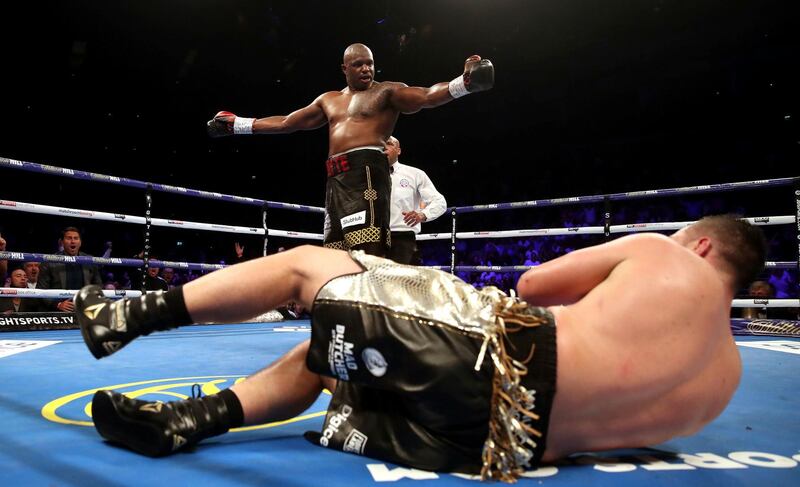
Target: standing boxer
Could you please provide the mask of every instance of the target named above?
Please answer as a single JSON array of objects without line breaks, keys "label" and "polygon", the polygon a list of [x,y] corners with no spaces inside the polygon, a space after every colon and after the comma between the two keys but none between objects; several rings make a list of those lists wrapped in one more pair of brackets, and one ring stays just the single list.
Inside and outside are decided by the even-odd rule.
[{"label": "standing boxer", "polygon": [[220,112],[207,124],[209,134],[214,137],[238,134],[273,134],[315,129],[329,124],[329,157],[327,161],[326,216],[324,246],[337,249],[358,249],[374,255],[385,256],[390,246],[390,195],[391,187],[387,157],[383,152],[384,144],[392,133],[400,113],[411,114],[425,108],[437,107],[465,95],[490,89],[494,81],[494,68],[490,61],[474,55],[466,60],[463,74],[448,82],[438,83],[428,88],[408,86],[401,82],[376,81],[373,54],[364,44],[353,44],[345,50],[341,68],[348,86],[342,90],[323,93],[308,106],[285,116],[272,116],[258,119],[239,117],[227,111]]}]

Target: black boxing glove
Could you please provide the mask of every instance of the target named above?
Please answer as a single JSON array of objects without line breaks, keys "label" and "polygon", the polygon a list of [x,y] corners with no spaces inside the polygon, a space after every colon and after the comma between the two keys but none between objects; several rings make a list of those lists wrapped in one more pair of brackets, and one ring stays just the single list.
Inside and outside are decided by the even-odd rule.
[{"label": "black boxing glove", "polygon": [[463,75],[456,78],[449,83],[449,92],[453,98],[458,98],[465,95],[491,89],[494,83],[494,69],[490,60],[481,58],[477,56],[473,56],[467,59]]},{"label": "black boxing glove", "polygon": [[252,128],[255,118],[250,118],[238,117],[233,113],[226,111],[220,111],[215,115],[213,119],[207,122],[207,131],[210,137],[219,137],[237,134],[252,134]]}]

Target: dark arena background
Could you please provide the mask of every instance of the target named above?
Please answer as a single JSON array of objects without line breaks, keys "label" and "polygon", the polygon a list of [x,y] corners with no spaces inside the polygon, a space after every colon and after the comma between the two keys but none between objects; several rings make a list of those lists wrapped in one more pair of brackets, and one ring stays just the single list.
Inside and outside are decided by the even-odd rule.
[{"label": "dark arena background", "polygon": [[[689,222],[711,213],[736,213],[762,224],[769,243],[768,265],[758,279],[767,283],[765,295],[743,287],[736,298],[752,300],[753,307],[732,307],[731,318],[746,331],[756,317],[787,323],[770,338],[736,336],[746,367],[741,390],[720,420],[697,436],[649,449],[606,456],[578,456],[521,483],[636,485],[800,485],[800,423],[791,419],[799,407],[798,321],[800,229],[800,8],[791,0],[604,1],[554,0],[376,0],[372,1],[70,0],[4,4],[0,88],[0,234],[8,252],[55,254],[62,228],[75,225],[82,233],[82,251],[95,256],[138,260],[147,245],[152,260],[225,265],[263,255],[264,236],[85,219],[82,210],[143,217],[148,208],[144,189],[64,176],[60,169],[23,170],[10,162],[31,163],[204,191],[314,207],[324,207],[328,127],[293,134],[208,138],[205,123],[222,109],[247,118],[284,115],[310,104],[318,95],[347,86],[340,68],[344,48],[359,41],[373,49],[377,79],[426,87],[461,75],[466,58],[474,53],[491,60],[496,70],[494,88],[433,109],[400,116],[394,134],[402,143],[401,161],[424,170],[452,207],[539,201],[486,211],[458,211],[457,232],[483,232]],[[308,315],[274,317],[285,322],[193,327],[144,339],[116,357],[95,364],[66,314],[42,314],[45,324],[11,323],[1,312],[0,375],[6,381],[0,395],[0,411],[11,425],[0,434],[0,485],[136,485],[140,484],[261,485],[318,485],[366,485],[391,479],[404,485],[467,484],[462,477],[417,471],[315,448],[301,438],[302,431],[320,428],[328,396],[292,422],[232,434],[195,453],[155,462],[103,444],[85,411],[91,391],[113,386],[135,395],[189,396],[193,382],[211,393],[264,366],[309,334]],[[542,235],[522,232],[496,238],[462,238],[451,244],[452,218],[449,212],[422,227],[422,233],[446,234],[447,238],[419,242],[424,265],[451,268],[473,285],[513,289],[522,269],[616,236],[592,233]],[[153,219],[263,228],[262,207],[153,191],[149,205]],[[322,214],[270,208],[266,216],[269,229],[322,234]],[[141,289],[141,266],[103,266],[105,288],[120,291]],[[270,235],[265,247],[268,254],[318,240]],[[184,283],[210,271],[178,269],[171,284]],[[19,211],[18,202],[62,208],[51,212]],[[642,198],[602,197],[640,191]],[[52,449],[60,450],[50,464],[45,459]],[[23,261],[10,259],[8,273]],[[791,304],[772,308],[769,299]]]}]

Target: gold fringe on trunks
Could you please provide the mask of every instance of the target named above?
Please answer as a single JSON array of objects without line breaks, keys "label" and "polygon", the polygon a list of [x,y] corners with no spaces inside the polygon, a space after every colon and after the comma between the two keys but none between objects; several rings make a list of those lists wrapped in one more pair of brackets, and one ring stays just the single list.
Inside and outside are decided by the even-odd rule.
[{"label": "gold fringe on trunks", "polygon": [[531,348],[525,360],[521,362],[510,356],[505,347],[513,345],[508,342],[507,335],[528,328],[536,327],[546,322],[545,318],[530,314],[527,303],[508,296],[498,290],[498,300],[494,308],[495,320],[492,326],[488,327],[476,366],[478,370],[487,352],[495,365],[488,437],[483,447],[481,478],[514,483],[529,464],[542,433],[529,424],[539,418],[535,411],[535,391],[526,389],[521,383],[521,378],[528,373],[527,365],[533,357],[535,343]]}]

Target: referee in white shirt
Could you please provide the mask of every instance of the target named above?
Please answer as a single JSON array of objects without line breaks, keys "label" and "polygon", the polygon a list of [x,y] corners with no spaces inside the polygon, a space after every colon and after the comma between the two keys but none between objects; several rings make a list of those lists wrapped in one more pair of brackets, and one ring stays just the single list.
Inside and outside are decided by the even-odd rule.
[{"label": "referee in white shirt", "polygon": [[391,195],[390,227],[391,231],[391,248],[387,257],[401,264],[421,265],[422,261],[416,243],[416,234],[420,232],[421,222],[434,220],[443,214],[446,210],[447,206],[445,198],[439,193],[425,172],[419,169],[398,162],[398,158],[401,153],[400,142],[394,137],[390,137],[385,145],[385,152],[389,160],[392,186]]}]

